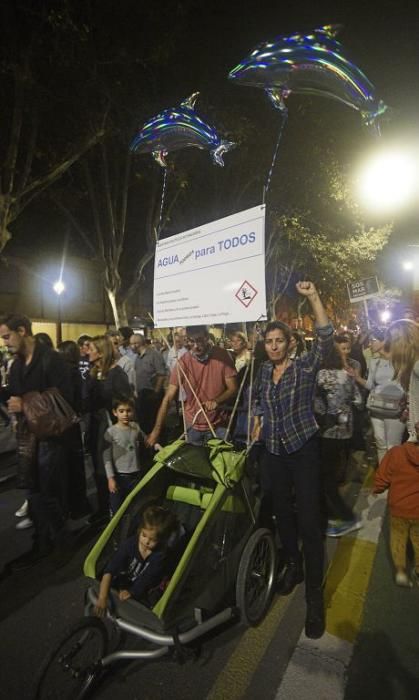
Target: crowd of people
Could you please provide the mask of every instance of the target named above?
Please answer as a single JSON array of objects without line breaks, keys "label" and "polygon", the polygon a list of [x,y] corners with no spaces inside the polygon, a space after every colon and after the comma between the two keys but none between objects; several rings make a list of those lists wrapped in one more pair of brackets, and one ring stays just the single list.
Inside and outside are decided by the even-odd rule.
[{"label": "crowd of people", "polygon": [[[173,329],[169,337],[153,342],[126,326],[92,338],[86,335],[60,343],[56,350],[47,334],[33,335],[29,318],[11,313],[0,320],[0,333],[9,355],[2,376],[1,402],[7,409],[17,437],[18,478],[27,498],[17,513],[19,529],[34,527],[34,548],[11,563],[15,570],[24,569],[50,554],[58,563],[66,547],[66,520],[83,518],[95,527],[103,527],[152,464],[154,450],[182,435],[193,445],[203,445],[212,438],[232,441],[240,448],[258,445],[257,471],[265,509],[278,536],[285,563],[278,575],[278,594],[287,595],[304,580],[307,606],[305,630],[308,637],[317,638],[324,633],[324,536],[340,537],[363,526],[342,495],[341,485],[347,480],[350,453],[364,451],[372,434],[377,452],[376,493],[390,488],[391,544],[396,584],[408,586],[419,579],[419,325],[408,318],[358,334],[333,329],[313,282],[298,282],[296,291],[308,301],[315,324],[315,338],[309,349],[302,334],[279,321],[271,321],[250,343],[244,332],[234,331],[219,344],[204,325]],[[119,557],[133,556],[138,577],[148,556],[159,571],[160,551],[170,514],[145,514],[138,534]],[[118,576],[118,556],[106,571],[96,612],[102,616],[112,579]],[[87,497],[85,460],[91,459],[96,489],[94,503]],[[407,538],[411,538],[417,569],[410,575],[406,554]],[[122,584],[122,595],[130,597],[139,585],[136,576]],[[55,427],[57,391],[64,402],[60,407],[66,423]],[[52,429],[44,428],[50,413]]]}]

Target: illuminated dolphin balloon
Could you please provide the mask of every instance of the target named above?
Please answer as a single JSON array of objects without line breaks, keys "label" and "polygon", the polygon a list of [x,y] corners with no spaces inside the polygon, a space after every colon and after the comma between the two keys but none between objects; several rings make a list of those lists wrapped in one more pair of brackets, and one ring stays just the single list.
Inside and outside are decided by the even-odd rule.
[{"label": "illuminated dolphin balloon", "polygon": [[342,55],[342,45],[334,38],[340,29],[340,25],[326,25],[308,34],[298,34],[278,37],[271,42],[266,42],[258,46],[238,65],[230,72],[228,78],[240,84],[263,88],[276,108],[286,112],[284,100],[290,93],[322,96],[336,100],[360,112],[364,123],[370,126],[387,108],[381,100],[377,100],[374,87],[360,69]]},{"label": "illuminated dolphin balloon", "polygon": [[200,118],[195,111],[195,102],[200,92],[196,92],[182,102],[179,107],[165,110],[145,123],[133,140],[130,145],[131,150],[140,153],[147,153],[151,152],[156,161],[163,167],[167,167],[166,159],[167,153],[189,147],[209,150],[214,163],[224,167],[223,154],[235,146],[233,142],[220,139],[215,129]]}]

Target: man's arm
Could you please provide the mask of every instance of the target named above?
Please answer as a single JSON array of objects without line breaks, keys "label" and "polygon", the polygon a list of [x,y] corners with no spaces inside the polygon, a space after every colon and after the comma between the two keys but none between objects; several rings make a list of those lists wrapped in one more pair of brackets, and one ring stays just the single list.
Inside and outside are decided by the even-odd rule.
[{"label": "man's arm", "polygon": [[159,437],[161,430],[162,430],[171,401],[175,400],[178,392],[178,386],[171,384],[169,384],[159,409],[154,427],[151,433],[146,438],[145,442],[148,447],[154,447]]},{"label": "man's arm", "polygon": [[214,410],[220,405],[227,402],[237,394],[238,387],[236,375],[232,377],[225,377],[225,383],[226,387],[224,391],[212,400],[207,401],[202,404],[204,408],[209,411]]},{"label": "man's arm", "polygon": [[164,382],[166,378],[167,374],[163,375],[160,374],[155,376],[155,383],[154,390],[156,393],[160,393],[160,392],[163,388]]}]

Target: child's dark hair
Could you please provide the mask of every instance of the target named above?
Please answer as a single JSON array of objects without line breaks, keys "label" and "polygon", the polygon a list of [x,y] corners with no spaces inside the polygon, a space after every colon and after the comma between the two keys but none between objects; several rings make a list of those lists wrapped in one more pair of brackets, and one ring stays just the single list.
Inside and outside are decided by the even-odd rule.
[{"label": "child's dark hair", "polygon": [[117,397],[112,400],[112,409],[116,411],[118,407],[122,405],[128,405],[133,411],[135,410],[135,406],[134,401],[131,397]]},{"label": "child's dark hair", "polygon": [[162,506],[152,505],[146,508],[141,515],[138,528],[138,535],[143,528],[152,528],[157,530],[158,537],[160,544],[166,544],[171,535],[178,528],[178,520],[174,513]]}]

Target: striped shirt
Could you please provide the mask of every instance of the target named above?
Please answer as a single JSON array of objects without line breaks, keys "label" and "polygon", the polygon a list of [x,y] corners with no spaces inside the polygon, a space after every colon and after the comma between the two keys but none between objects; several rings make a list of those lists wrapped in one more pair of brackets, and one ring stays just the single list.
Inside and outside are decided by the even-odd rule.
[{"label": "striped shirt", "polygon": [[317,339],[310,351],[291,362],[277,384],[272,381],[273,369],[273,363],[269,360],[262,364],[258,373],[255,385],[255,415],[263,416],[262,438],[268,451],[273,454],[281,454],[281,446],[290,454],[301,448],[319,429],[314,416],[313,407],[313,399],[317,373],[320,368],[323,359],[328,353],[334,341],[332,323],[316,329]]}]

